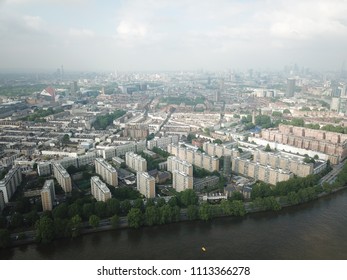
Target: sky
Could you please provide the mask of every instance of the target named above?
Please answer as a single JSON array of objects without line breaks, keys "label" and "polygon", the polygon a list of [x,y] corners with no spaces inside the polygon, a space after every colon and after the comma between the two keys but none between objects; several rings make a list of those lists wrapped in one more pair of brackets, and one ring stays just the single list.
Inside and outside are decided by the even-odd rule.
[{"label": "sky", "polygon": [[307,67],[313,70],[341,70],[347,57],[347,1],[342,0],[190,0],[35,0],[0,0],[0,70],[32,69],[54,70],[63,65],[66,71],[156,71],[202,70],[221,71],[230,69],[239,70],[256,69],[263,70],[280,70],[286,65],[297,64],[301,67]]}]

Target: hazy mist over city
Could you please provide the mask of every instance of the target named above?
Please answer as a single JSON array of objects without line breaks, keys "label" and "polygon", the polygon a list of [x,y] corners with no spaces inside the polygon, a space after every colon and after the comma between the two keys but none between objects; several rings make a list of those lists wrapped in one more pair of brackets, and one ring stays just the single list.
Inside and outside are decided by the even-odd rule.
[{"label": "hazy mist over city", "polygon": [[329,70],[340,71],[347,56],[347,2],[337,0],[327,1],[323,0],[311,1],[292,0],[268,1],[183,0],[171,1],[137,0],[125,1],[67,0],[0,0],[0,71],[17,70],[52,70],[63,65],[67,71],[84,70],[118,70],[122,71],[145,70],[192,70],[201,69],[214,70],[237,69],[283,69],[283,66],[297,63],[314,70]]}]

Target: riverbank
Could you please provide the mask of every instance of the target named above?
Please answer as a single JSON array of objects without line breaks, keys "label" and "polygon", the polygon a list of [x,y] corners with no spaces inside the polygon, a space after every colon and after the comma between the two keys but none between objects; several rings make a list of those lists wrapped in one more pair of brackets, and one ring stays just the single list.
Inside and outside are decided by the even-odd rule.
[{"label": "riverbank", "polygon": [[[126,218],[122,217],[118,227],[114,228],[110,225],[103,225],[96,228],[91,228],[88,226],[82,228],[80,234],[82,235],[86,235],[100,232],[111,231],[116,231],[122,229],[126,229],[130,228]],[[41,244],[35,240],[35,231],[31,230],[32,231],[21,232],[27,237],[24,239],[16,240],[12,240],[11,245],[7,248],[23,246],[33,244]],[[279,212],[277,211],[264,210],[262,209],[251,207],[249,206],[251,202],[245,202],[244,205],[245,205],[246,215],[251,215],[255,213],[266,212]],[[335,189],[329,192],[320,193],[315,200],[318,200],[324,197],[327,197],[333,194],[335,194],[343,190],[347,189],[347,185],[342,187]],[[310,201],[293,205],[286,203],[281,203],[281,210],[283,209],[306,204]],[[181,211],[181,216],[180,221],[174,223],[195,221],[199,219],[192,220],[188,219],[187,215]],[[224,215],[215,216],[211,219],[217,218],[230,217],[234,217],[231,215],[222,214]],[[20,234],[18,233],[12,235],[12,237]]]}]

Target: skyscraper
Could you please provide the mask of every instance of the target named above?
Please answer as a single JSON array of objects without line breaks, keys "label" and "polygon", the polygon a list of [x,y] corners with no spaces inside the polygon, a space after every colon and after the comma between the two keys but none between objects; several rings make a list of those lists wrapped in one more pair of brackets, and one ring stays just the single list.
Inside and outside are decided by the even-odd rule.
[{"label": "skyscraper", "polygon": [[293,78],[288,78],[287,81],[286,93],[286,97],[293,97],[295,92],[295,81],[297,81]]}]

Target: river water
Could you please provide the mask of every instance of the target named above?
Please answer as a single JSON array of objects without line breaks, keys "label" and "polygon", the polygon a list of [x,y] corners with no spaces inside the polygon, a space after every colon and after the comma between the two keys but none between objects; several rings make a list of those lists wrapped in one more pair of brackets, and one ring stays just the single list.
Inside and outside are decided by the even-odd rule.
[{"label": "river water", "polygon": [[[209,222],[196,221],[179,223],[161,226],[142,228],[137,230],[129,229],[122,229],[85,235],[73,240],[59,240],[45,246],[32,244],[0,251],[0,259],[24,260],[28,259],[69,260],[151,259],[243,259],[247,260],[270,259],[301,259],[347,259],[347,189],[338,193],[304,205],[284,209],[276,213],[256,213],[243,218],[219,218]],[[205,252],[201,251],[203,247],[207,248]]]}]

